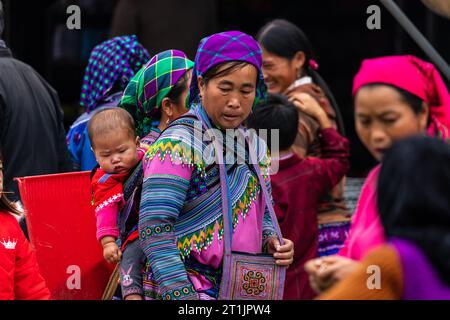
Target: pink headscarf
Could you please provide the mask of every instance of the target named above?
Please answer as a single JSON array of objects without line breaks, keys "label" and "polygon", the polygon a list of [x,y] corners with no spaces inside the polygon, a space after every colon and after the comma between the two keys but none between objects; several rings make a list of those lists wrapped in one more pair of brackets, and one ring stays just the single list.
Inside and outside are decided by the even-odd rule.
[{"label": "pink headscarf", "polygon": [[449,138],[450,118],[450,95],[441,77],[433,64],[425,62],[417,57],[409,55],[403,56],[390,56],[364,60],[359,70],[354,79],[352,93],[354,97],[356,93],[362,86],[373,83],[383,83],[395,86],[414,94],[428,104],[430,108],[430,125],[428,129],[428,133],[433,136],[437,134],[444,138]]}]

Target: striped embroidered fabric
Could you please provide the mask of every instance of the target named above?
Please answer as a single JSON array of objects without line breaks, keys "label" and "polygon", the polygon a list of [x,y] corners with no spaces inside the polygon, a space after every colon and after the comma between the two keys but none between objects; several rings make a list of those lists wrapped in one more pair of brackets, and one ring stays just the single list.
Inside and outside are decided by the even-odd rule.
[{"label": "striped embroidered fabric", "polygon": [[[215,166],[206,164],[212,155],[206,152],[208,145],[194,135],[195,120],[191,118],[183,118],[173,122],[161,135],[159,139],[150,147],[145,156],[145,162],[150,163],[156,159],[161,162],[168,161],[190,171],[190,176],[186,178],[173,174],[162,173],[149,175],[144,178],[139,221],[140,238],[143,249],[153,269],[148,269],[146,284],[150,291],[154,284],[163,284],[161,288],[152,288],[158,291],[146,293],[147,298],[173,298],[172,289],[180,293],[180,298],[192,297],[190,292],[185,297],[182,290],[189,282],[184,264],[179,259],[186,260],[193,250],[200,253],[213,242],[215,228],[218,227],[220,240],[223,233],[223,224],[219,178]],[[260,191],[260,187],[254,174],[246,163],[226,165],[230,176],[230,197],[233,215],[233,229],[237,226],[239,216],[245,218],[249,210],[258,198]],[[274,232],[269,213],[264,215],[263,223],[264,237]],[[268,164],[265,144],[263,148],[258,148],[259,158]],[[168,228],[167,224],[172,224],[174,228]]]}]

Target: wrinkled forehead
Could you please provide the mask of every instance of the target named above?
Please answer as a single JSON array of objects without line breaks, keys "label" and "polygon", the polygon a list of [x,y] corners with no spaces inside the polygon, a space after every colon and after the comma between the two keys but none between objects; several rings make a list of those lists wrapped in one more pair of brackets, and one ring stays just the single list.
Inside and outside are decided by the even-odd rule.
[{"label": "wrinkled forehead", "polygon": [[[226,63],[220,66],[216,73],[220,75],[216,77],[217,81],[229,81],[243,83],[249,83],[255,86],[257,81],[258,75],[258,71],[254,65],[247,63],[234,67],[232,67],[231,61],[230,63]],[[230,68],[229,72],[225,71]],[[225,72],[221,75],[220,74],[221,72]]]}]

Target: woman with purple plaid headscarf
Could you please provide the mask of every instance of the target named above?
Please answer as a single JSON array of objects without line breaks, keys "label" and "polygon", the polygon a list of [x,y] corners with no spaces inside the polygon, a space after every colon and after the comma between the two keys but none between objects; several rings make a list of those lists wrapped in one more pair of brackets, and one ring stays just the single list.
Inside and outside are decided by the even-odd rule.
[{"label": "woman with purple plaid headscarf", "polygon": [[[218,299],[224,252],[223,237],[224,225],[221,197],[221,183],[218,163],[209,161],[214,158],[214,150],[202,137],[208,130],[214,128],[225,142],[228,134],[225,129],[244,129],[241,124],[248,116],[257,101],[265,98],[266,90],[261,70],[262,57],[260,47],[253,38],[239,31],[231,31],[212,35],[202,40],[197,51],[190,91],[191,109],[187,114],[172,122],[146,152],[143,163],[144,176],[139,217],[139,238],[148,262],[144,282],[144,291],[147,299]],[[228,200],[232,215],[232,249],[236,251],[255,253],[267,252],[273,254],[279,265],[290,265],[293,255],[293,243],[287,239],[281,246],[276,235],[274,224],[265,205],[259,180],[253,171],[254,167],[247,160],[226,165],[229,180]],[[269,190],[267,146],[254,134],[250,146],[255,148],[265,183]],[[245,149],[239,140],[233,151]]]},{"label": "woman with purple plaid headscarf", "polygon": [[92,50],[83,80],[80,98],[80,105],[85,108],[85,112],[77,119],[71,127],[67,135],[67,142],[72,160],[77,169],[82,170],[91,170],[95,167],[97,163],[93,154],[86,129],[87,124],[89,120],[95,112],[105,108],[117,106],[124,90],[130,80],[135,74],[150,58],[148,52],[137,40],[135,35],[116,37],[101,43]]}]

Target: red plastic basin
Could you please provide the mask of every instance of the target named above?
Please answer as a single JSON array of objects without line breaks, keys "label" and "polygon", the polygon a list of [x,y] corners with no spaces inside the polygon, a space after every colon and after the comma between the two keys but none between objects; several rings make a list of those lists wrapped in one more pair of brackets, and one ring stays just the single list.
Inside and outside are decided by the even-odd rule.
[{"label": "red plastic basin", "polygon": [[31,243],[35,249],[40,270],[54,299],[61,300],[92,300],[101,299],[102,295],[113,269],[113,265],[109,265],[103,258],[101,246],[96,238],[96,224],[95,215],[91,200],[90,172],[79,172],[18,178],[19,188],[26,216],[26,220]]}]

